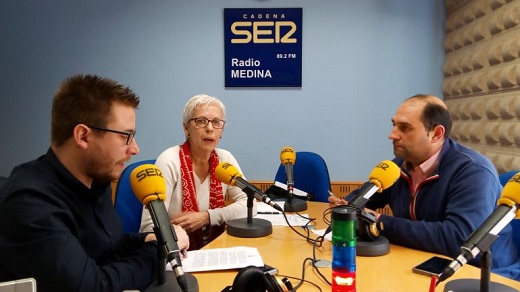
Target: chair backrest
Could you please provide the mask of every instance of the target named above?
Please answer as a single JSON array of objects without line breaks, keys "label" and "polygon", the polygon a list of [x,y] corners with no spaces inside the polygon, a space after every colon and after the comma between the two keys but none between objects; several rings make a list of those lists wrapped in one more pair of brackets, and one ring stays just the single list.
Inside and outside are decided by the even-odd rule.
[{"label": "chair backrest", "polygon": [[500,184],[501,182],[502,186],[506,186],[505,185],[509,180],[514,175],[519,172],[520,172],[520,170],[513,170],[511,171],[510,171],[503,173],[500,175],[499,176]]},{"label": "chair backrest", "polygon": [[[510,223],[512,227],[513,231],[513,240],[515,244],[519,250],[520,252],[520,219],[513,219]],[[503,187],[506,183],[507,183],[512,176],[519,172],[520,172],[520,170],[515,170],[507,172],[506,172],[498,176]]]},{"label": "chair backrest", "polygon": [[[296,158],[293,169],[294,177],[294,187],[312,195],[312,201],[328,202],[329,192],[331,189],[330,179],[328,169],[325,161],[318,153],[301,151],[302,152],[296,152]],[[275,176],[275,181],[283,183],[287,183],[287,180],[285,172],[285,166],[281,163]]]},{"label": "chair backrest", "polygon": [[127,166],[123,171],[120,178],[117,183],[115,195],[114,206],[122,222],[124,232],[129,233],[138,232],[140,227],[143,207],[142,203],[138,200],[133,191],[130,184],[130,173],[137,167],[144,164],[155,164],[155,159],[151,160],[146,160],[135,162]]}]

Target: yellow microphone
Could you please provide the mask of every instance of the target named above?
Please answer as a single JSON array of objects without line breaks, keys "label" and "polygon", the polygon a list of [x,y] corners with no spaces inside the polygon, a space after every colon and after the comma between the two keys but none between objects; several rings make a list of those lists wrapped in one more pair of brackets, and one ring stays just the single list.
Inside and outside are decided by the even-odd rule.
[{"label": "yellow microphone", "polygon": [[459,268],[482,252],[488,251],[490,247],[497,237],[499,232],[515,218],[520,218],[520,213],[519,209],[520,201],[520,171],[508,181],[504,187],[500,197],[497,202],[497,207],[482,224],[479,228],[473,231],[461,247],[461,251],[458,257],[451,262],[440,275],[437,284],[445,280],[454,274]]},{"label": "yellow microphone", "polygon": [[130,175],[130,183],[136,197],[145,205],[149,212],[155,227],[154,231],[156,235],[159,246],[163,246],[165,250],[167,259],[171,266],[175,274],[178,283],[182,291],[188,291],[188,284],[182,266],[179,253],[179,248],[177,243],[178,239],[169,218],[168,213],[163,202],[165,198],[166,186],[162,173],[158,167],[152,164],[144,164],[135,168]]},{"label": "yellow microphone", "polygon": [[381,192],[394,184],[400,176],[400,168],[393,162],[389,160],[383,160],[373,169],[369,176],[369,181],[379,187],[378,192]]},{"label": "yellow microphone", "polygon": [[280,152],[280,160],[282,164],[285,168],[286,180],[287,191],[288,193],[287,198],[284,204],[284,210],[291,212],[299,212],[303,211],[307,209],[307,203],[305,200],[294,197],[294,175],[293,168],[295,163],[296,157],[296,151],[291,147],[287,146],[282,148]]},{"label": "yellow microphone", "polygon": [[222,162],[216,167],[215,171],[215,175],[217,179],[223,183],[234,186],[236,186],[236,179],[242,177],[242,174],[231,164],[226,162]]},{"label": "yellow microphone", "polygon": [[369,176],[369,181],[364,184],[357,192],[355,196],[350,201],[349,199],[348,205],[361,209],[375,192],[381,192],[394,184],[400,176],[400,168],[393,162],[389,160],[383,160],[372,170]]},{"label": "yellow microphone", "polygon": [[289,200],[290,198],[291,201],[293,192],[294,184],[294,179],[293,166],[295,163],[296,158],[296,154],[293,148],[291,147],[284,147],[280,152],[280,158],[281,162],[285,167],[287,190],[288,190],[290,195]]},{"label": "yellow microphone", "polygon": [[231,164],[226,162],[222,162],[217,165],[215,171],[215,175],[217,179],[223,183],[241,188],[247,195],[252,194],[257,200],[261,201],[282,212],[284,211],[280,206],[275,203],[264,193],[259,189],[250,183],[245,180],[240,172]]},{"label": "yellow microphone", "polygon": [[165,201],[166,184],[163,177],[162,173],[159,168],[154,165],[150,164],[144,164],[137,167],[131,172],[130,177],[130,181],[131,187],[135,195],[143,205],[147,205],[150,201],[157,200]]},{"label": "yellow microphone", "polygon": [[281,152],[280,153],[280,159],[282,164],[284,165],[287,163],[295,164],[296,156],[295,150],[291,147],[287,147],[289,146],[282,148]]},{"label": "yellow microphone", "polygon": [[[515,205],[520,205],[520,171],[510,178],[504,187],[501,196],[497,202],[498,205],[506,205],[512,207]],[[520,219],[520,210],[517,206],[517,209],[515,217],[516,219]]]}]

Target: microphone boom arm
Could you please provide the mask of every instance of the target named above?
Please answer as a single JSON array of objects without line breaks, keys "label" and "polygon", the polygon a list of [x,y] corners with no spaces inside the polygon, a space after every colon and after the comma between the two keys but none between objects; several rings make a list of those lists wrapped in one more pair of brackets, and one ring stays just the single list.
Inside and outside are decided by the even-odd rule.
[{"label": "microphone boom arm", "polygon": [[263,202],[267,204],[281,212],[285,211],[275,203],[265,194],[259,189],[253,185],[248,183],[246,183],[244,179],[240,177],[236,177],[238,178],[235,178],[235,185],[242,189],[249,196],[251,195],[258,200]]},{"label": "microphone boom arm", "polygon": [[160,218],[169,218],[163,202],[159,200],[155,200],[148,203],[147,207],[155,226],[154,231],[156,235],[158,244],[163,247],[165,251],[166,259],[170,264],[176,276],[178,284],[183,291],[188,291],[187,283],[184,271],[183,272],[180,256],[180,251],[177,244],[178,239],[172,225],[170,224],[161,223]]},{"label": "microphone boom arm", "polygon": [[358,208],[363,208],[373,194],[377,192],[380,188],[378,186],[370,182],[366,182],[358,191],[358,194],[364,194],[361,196],[355,195],[348,203],[348,205],[357,207]]}]

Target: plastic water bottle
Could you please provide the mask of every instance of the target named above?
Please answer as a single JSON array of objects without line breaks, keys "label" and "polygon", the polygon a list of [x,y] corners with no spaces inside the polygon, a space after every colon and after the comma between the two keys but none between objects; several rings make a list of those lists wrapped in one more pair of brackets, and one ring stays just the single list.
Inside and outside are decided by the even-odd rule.
[{"label": "plastic water bottle", "polygon": [[332,269],[332,292],[356,292],[356,228],[357,220],[356,211],[350,208],[344,207],[335,207],[332,212]]}]

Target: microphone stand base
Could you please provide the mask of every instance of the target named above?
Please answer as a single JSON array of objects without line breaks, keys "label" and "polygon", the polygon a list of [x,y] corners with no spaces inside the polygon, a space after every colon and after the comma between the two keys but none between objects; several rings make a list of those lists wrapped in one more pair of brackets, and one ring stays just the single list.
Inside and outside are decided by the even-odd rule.
[{"label": "microphone stand base", "polygon": [[368,241],[357,239],[356,246],[356,255],[361,256],[380,256],[384,255],[388,253],[390,249],[389,241],[386,237],[382,236],[378,236],[378,238],[374,241]]},{"label": "microphone stand base", "polygon": [[[166,280],[164,284],[159,284],[156,282],[147,287],[143,292],[184,292],[178,284],[177,279],[173,271],[165,271]],[[193,275],[189,273],[185,273],[188,289],[188,292],[199,292],[199,288],[197,279]]]},{"label": "microphone stand base", "polygon": [[251,222],[248,222],[248,218],[240,218],[232,220],[227,223],[227,233],[232,236],[244,238],[253,238],[266,236],[272,234],[272,223],[267,220],[259,218],[251,218]]},{"label": "microphone stand base", "polygon": [[[443,291],[446,292],[452,291],[453,292],[480,292],[481,279],[457,279],[447,282]],[[494,282],[489,282],[489,291],[496,292],[518,292],[520,291],[510,287],[503,284]]]},{"label": "microphone stand base", "polygon": [[287,212],[299,212],[307,210],[307,202],[304,200],[296,198],[293,197],[292,200],[286,199],[284,206],[284,211]]}]

